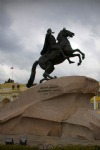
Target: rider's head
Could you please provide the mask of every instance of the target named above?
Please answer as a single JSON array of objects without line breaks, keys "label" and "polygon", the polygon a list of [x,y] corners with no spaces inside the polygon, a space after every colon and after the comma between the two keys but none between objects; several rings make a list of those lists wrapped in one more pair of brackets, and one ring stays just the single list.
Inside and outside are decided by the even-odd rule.
[{"label": "rider's head", "polygon": [[54,31],[53,33],[50,27],[47,31],[47,34],[51,34],[54,33]]},{"label": "rider's head", "polygon": [[65,26],[63,29],[64,30],[66,30]]}]

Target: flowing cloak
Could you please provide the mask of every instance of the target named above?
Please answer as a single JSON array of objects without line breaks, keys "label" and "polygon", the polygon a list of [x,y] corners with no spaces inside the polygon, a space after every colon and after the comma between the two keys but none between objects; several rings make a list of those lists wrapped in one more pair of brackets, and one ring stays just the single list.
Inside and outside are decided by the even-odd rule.
[{"label": "flowing cloak", "polygon": [[43,48],[41,52],[41,55],[44,55],[45,54],[52,49],[53,46],[56,45],[56,41],[54,36],[51,34],[46,34],[45,40]]}]

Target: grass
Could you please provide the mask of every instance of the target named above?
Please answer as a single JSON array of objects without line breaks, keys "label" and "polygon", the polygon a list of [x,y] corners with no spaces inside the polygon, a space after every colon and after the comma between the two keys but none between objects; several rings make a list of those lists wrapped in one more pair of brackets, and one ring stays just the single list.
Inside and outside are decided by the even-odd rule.
[{"label": "grass", "polygon": [[23,146],[17,145],[0,145],[0,150],[38,150],[38,148],[36,147]]},{"label": "grass", "polygon": [[[61,145],[54,147],[49,147],[49,146],[44,150],[100,150],[100,146],[94,145],[95,146],[91,145],[84,146],[82,145],[68,145],[66,146]],[[41,150],[37,147],[31,147],[27,146],[15,145],[0,145],[0,150]]]}]

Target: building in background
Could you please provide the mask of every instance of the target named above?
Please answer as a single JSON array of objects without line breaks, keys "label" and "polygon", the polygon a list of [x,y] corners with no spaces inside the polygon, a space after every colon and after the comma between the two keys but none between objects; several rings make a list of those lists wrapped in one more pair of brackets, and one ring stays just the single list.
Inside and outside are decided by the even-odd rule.
[{"label": "building in background", "polygon": [[99,87],[98,94],[91,99],[90,102],[93,107],[94,110],[99,110],[100,112],[100,81],[99,83]]},{"label": "building in background", "polygon": [[20,92],[27,90],[26,85],[27,84],[23,84],[15,83],[14,80],[8,79],[8,80],[7,82],[6,80],[4,84],[0,84],[0,107],[4,106],[4,105],[17,99],[19,94],[20,94]]},{"label": "building in background", "polygon": [[[20,93],[23,91],[27,90],[26,84],[15,83],[14,80],[8,79],[8,81],[4,81],[6,82],[4,84],[0,84],[0,107],[4,106],[4,105],[17,99]],[[98,95],[93,97],[93,98],[90,99],[90,102],[94,110],[99,110],[100,113],[100,83],[99,81],[99,86]],[[34,85],[36,85],[35,83]]]}]

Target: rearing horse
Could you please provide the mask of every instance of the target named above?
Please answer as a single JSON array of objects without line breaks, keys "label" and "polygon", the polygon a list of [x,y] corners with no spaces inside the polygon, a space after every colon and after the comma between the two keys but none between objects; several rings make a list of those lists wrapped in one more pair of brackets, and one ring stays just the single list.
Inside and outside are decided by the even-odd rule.
[{"label": "rearing horse", "polygon": [[[85,54],[83,53],[78,49],[73,50],[70,44],[70,43],[67,38],[69,37],[73,37],[74,35],[75,34],[65,29],[64,29],[60,31],[57,37],[58,42],[58,46],[60,46],[62,48],[63,52],[66,57],[66,58],[62,55],[60,51],[56,49],[53,50],[48,52],[40,57],[37,61],[35,61],[32,67],[31,73],[30,77],[26,86],[29,88],[29,87],[33,86],[34,78],[35,80],[36,68],[39,63],[39,66],[44,70],[46,71],[43,74],[43,79],[39,81],[41,82],[39,83],[41,83],[45,80],[47,80],[56,78],[55,76],[53,77],[49,75],[55,70],[54,65],[57,65],[63,62],[67,59],[71,57],[75,57],[77,56],[79,57],[79,61],[78,65],[80,65],[82,61],[82,60],[83,59],[85,58]],[[78,54],[73,54],[74,52],[78,52]],[[80,53],[82,56],[82,58],[81,60],[81,58]]]},{"label": "rearing horse", "polygon": [[[74,35],[75,34],[69,31],[64,28],[62,28],[64,29],[60,31],[57,37],[58,42],[58,46],[59,44],[62,48],[64,53],[66,53],[66,56],[70,57],[74,57],[78,56],[79,57],[79,61],[78,65],[80,65],[82,61],[81,58],[82,55],[82,59],[86,58],[85,57],[85,54],[78,49],[72,49],[71,45],[68,39],[68,37],[73,37]],[[78,54],[73,54],[76,52],[78,52]],[[81,53],[81,56],[80,55]]]}]

